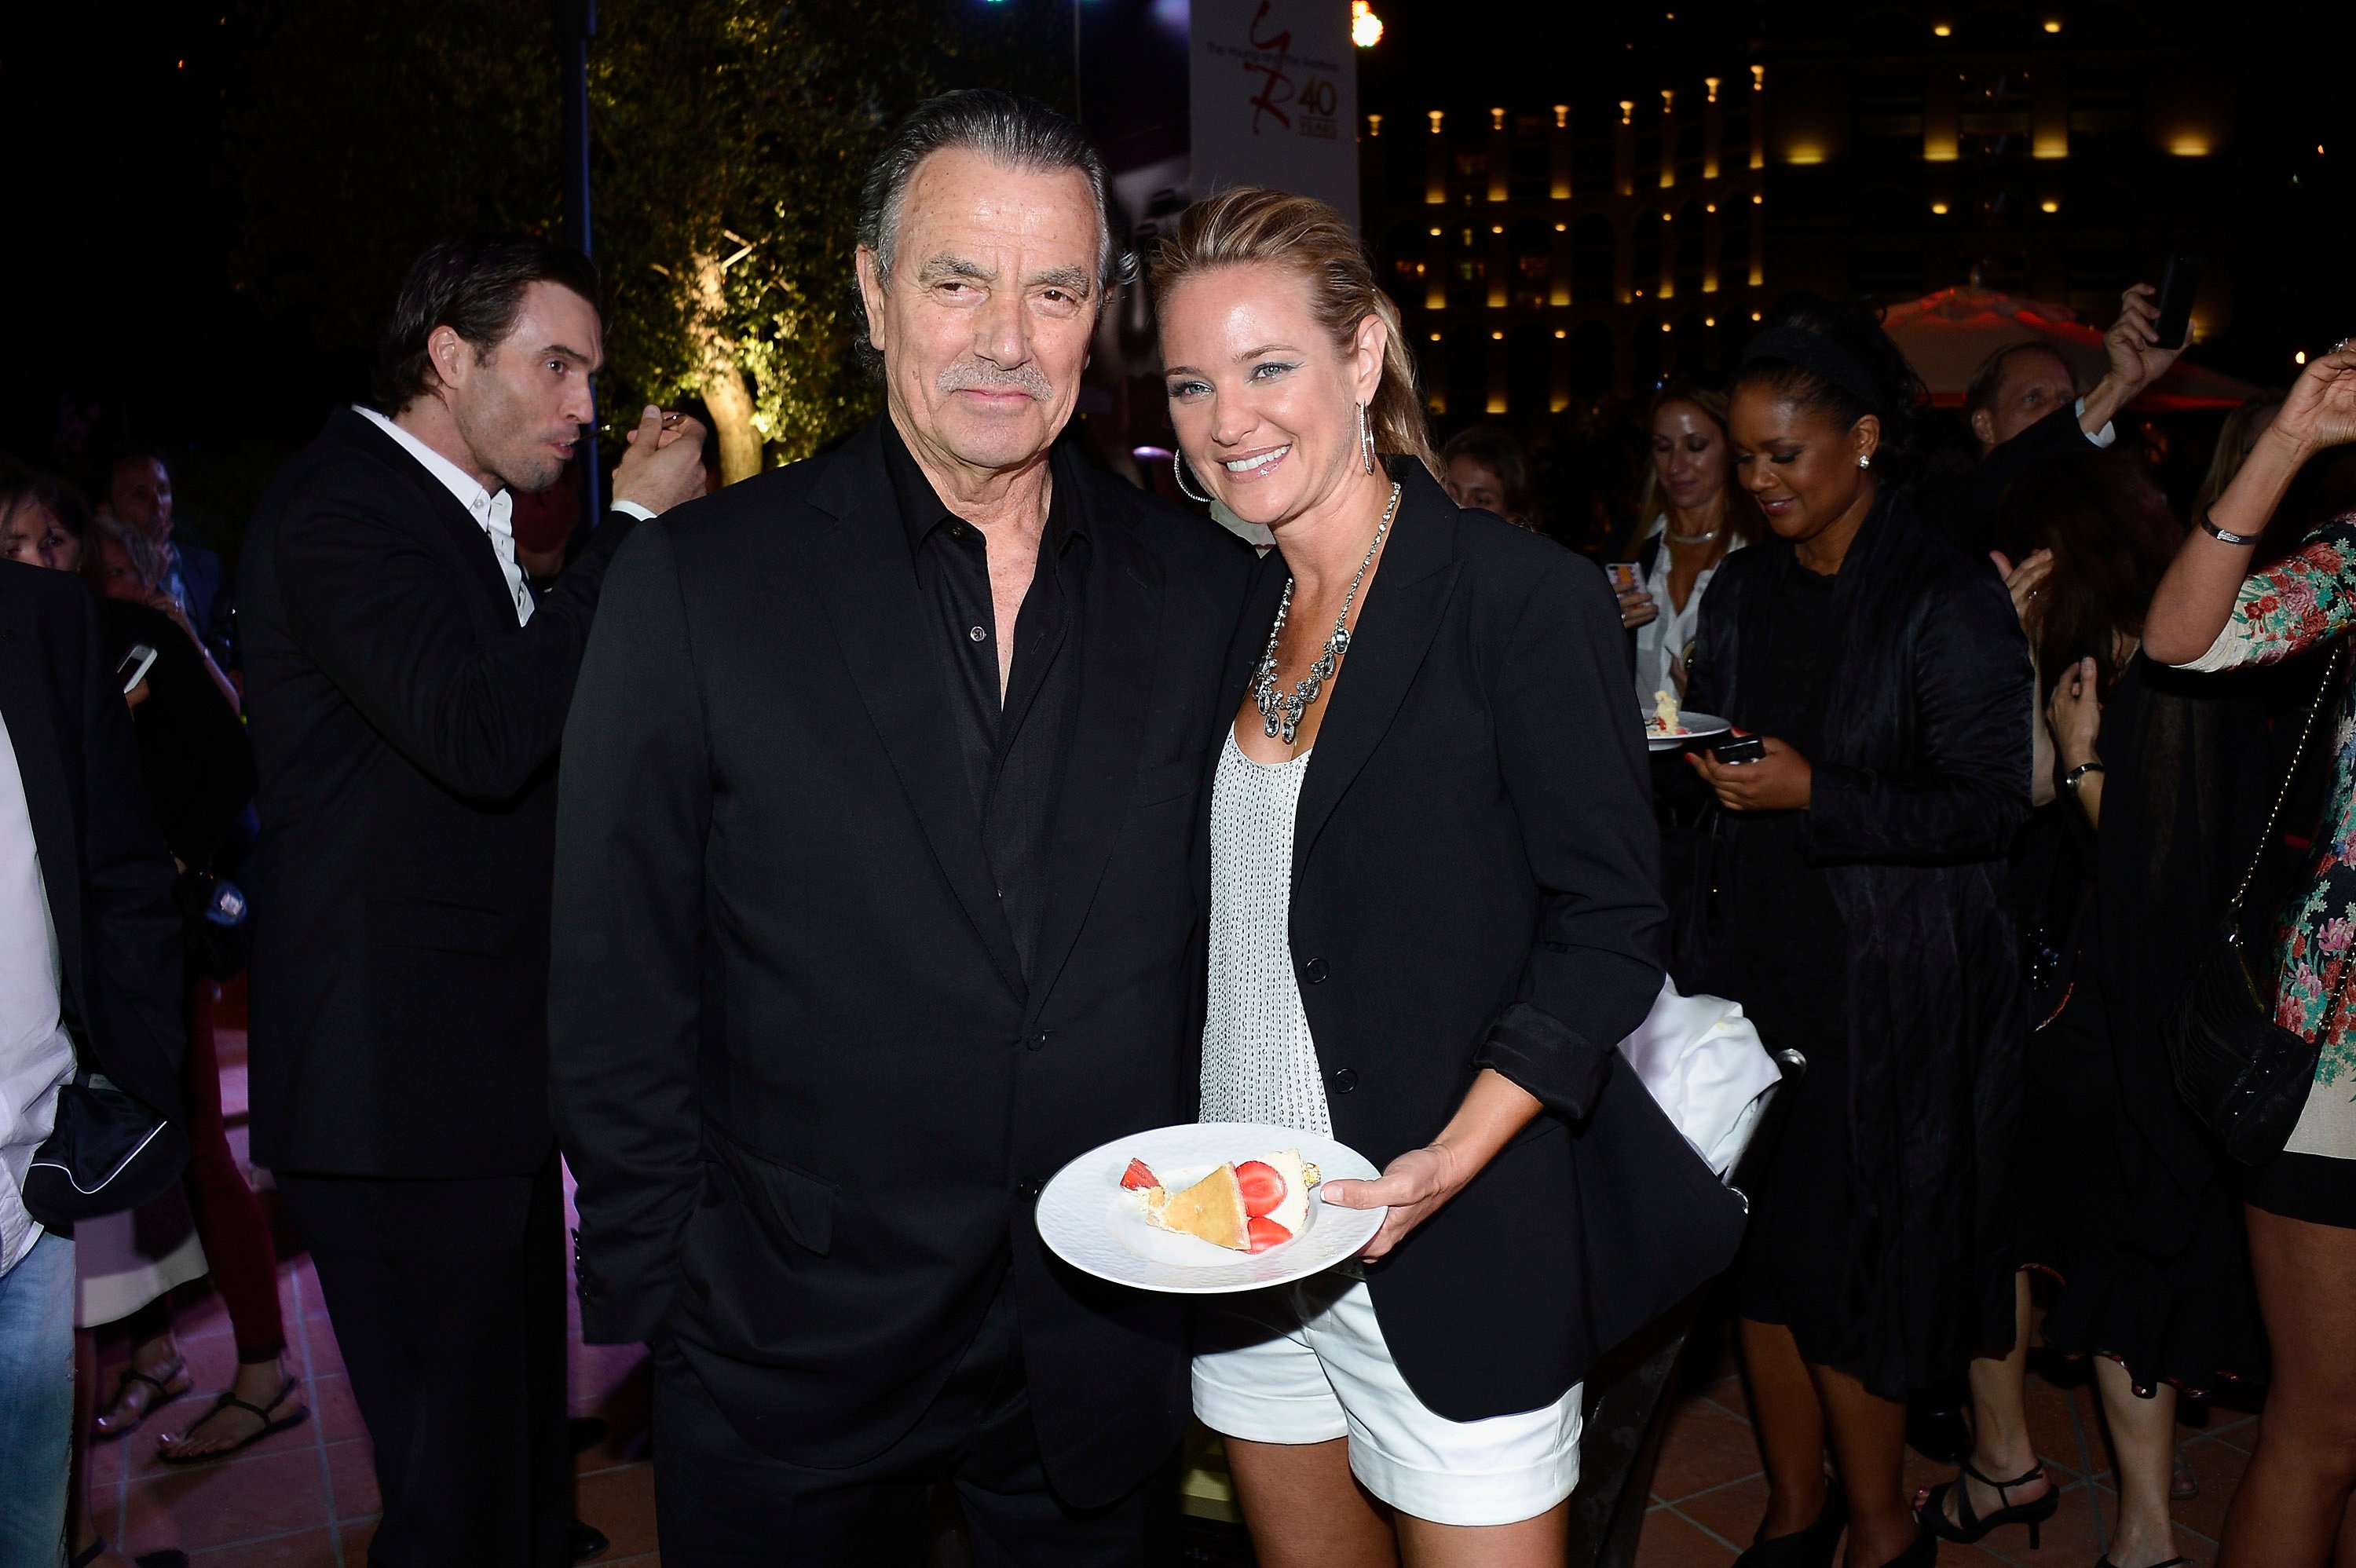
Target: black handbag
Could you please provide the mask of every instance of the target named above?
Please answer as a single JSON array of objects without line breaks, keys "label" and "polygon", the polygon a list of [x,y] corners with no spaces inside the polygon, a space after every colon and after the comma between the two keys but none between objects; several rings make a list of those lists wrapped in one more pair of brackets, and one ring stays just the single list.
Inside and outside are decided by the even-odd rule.
[{"label": "black handbag", "polygon": [[53,1131],[35,1152],[23,1179],[20,1196],[28,1212],[47,1229],[70,1234],[75,1222],[135,1208],[170,1189],[178,1180],[190,1153],[186,1131],[85,1065],[59,1090]]},{"label": "black handbag", "polygon": [[[2251,970],[2249,946],[2242,931],[2244,906],[2276,830],[2324,706],[2334,689],[2342,653],[2336,649],[2310,708],[2291,763],[2251,863],[2226,908],[2221,933],[2200,956],[2183,999],[2163,1024],[2163,1041],[2178,1092],[2230,1157],[2245,1165],[2258,1166],[2280,1155],[2303,1111],[2316,1072],[2321,1044],[2276,1024],[2267,997],[2275,987],[2260,986]],[[2319,1035],[2329,1030],[2356,955],[2344,959],[2323,1012]]]}]

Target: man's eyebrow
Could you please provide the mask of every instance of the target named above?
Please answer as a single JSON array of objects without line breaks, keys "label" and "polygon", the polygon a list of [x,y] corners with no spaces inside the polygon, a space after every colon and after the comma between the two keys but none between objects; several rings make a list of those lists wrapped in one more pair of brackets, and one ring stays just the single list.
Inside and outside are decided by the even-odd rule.
[{"label": "man's eyebrow", "polygon": [[1092,292],[1092,279],[1085,269],[1074,266],[1049,268],[1033,274],[1027,280],[1030,286],[1058,288],[1082,298],[1087,297]]},{"label": "man's eyebrow", "polygon": [[969,259],[944,253],[926,260],[918,270],[917,280],[920,283],[928,283],[950,277],[963,278],[984,282],[994,281],[996,275],[993,270]]},{"label": "man's eyebrow", "polygon": [[591,356],[580,350],[560,344],[550,344],[541,350],[541,357],[562,357],[586,368],[594,368],[596,363]]}]

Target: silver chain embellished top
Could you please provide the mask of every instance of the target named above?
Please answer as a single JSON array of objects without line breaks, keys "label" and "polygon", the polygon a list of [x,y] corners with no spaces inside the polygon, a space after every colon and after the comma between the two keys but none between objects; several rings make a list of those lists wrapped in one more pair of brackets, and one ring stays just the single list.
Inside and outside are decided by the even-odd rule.
[{"label": "silver chain embellished top", "polygon": [[1296,979],[1289,936],[1289,912],[1294,824],[1299,794],[1312,752],[1276,763],[1255,763],[1241,752],[1230,728],[1216,768],[1212,805],[1208,1002],[1202,1053],[1202,1120],[1274,1124],[1332,1136],[1323,1081]]}]

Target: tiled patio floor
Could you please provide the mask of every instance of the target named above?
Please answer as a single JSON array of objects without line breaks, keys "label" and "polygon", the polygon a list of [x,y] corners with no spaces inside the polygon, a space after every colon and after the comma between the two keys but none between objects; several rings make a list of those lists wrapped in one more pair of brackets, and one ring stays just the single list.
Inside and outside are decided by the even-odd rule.
[{"label": "tiled patio floor", "polygon": [[[281,1262],[280,1286],[294,1354],[307,1388],[313,1419],[220,1464],[180,1469],[157,1462],[154,1435],[193,1417],[232,1372],[233,1345],[217,1297],[183,1307],[179,1330],[197,1391],[123,1442],[96,1449],[91,1476],[101,1530],[133,1553],[179,1545],[198,1568],[362,1568],[379,1508],[365,1434],[307,1257]],[[1724,1568],[1763,1516],[1765,1488],[1740,1384],[1723,1359],[1679,1400],[1664,1445],[1638,1559],[1640,1568]],[[656,1563],[651,1469],[642,1457],[648,1396],[643,1350],[578,1345],[577,1328],[571,1378],[574,1413],[605,1418],[608,1437],[579,1460],[579,1514],[613,1540],[603,1563],[648,1568]],[[2029,1416],[2040,1456],[2064,1488],[2062,1510],[2043,1530],[2044,1550],[2031,1557],[2023,1528],[1997,1531],[1976,1548],[1946,1547],[1941,1564],[2040,1563],[2048,1568],[2093,1563],[2102,1553],[2115,1502],[2092,1384],[2062,1385],[2033,1378]],[[2214,1539],[2256,1431],[2253,1417],[2217,1408],[2205,1426],[2179,1430],[2201,1494],[2177,1506],[2180,1547],[2202,1568],[2214,1560]],[[232,1141],[243,1154],[242,1038],[224,1034],[222,1054]],[[101,1388],[111,1389],[128,1348],[118,1340],[102,1347]],[[1949,1473],[1910,1456],[1910,1484],[1931,1484]]]}]

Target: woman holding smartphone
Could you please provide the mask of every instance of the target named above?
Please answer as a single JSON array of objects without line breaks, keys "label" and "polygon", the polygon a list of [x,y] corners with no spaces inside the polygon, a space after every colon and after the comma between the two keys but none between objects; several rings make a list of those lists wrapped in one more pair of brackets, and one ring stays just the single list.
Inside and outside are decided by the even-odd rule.
[{"label": "woman holding smartphone", "polygon": [[[1324,1202],[1389,1209],[1359,1268],[1216,1301],[1203,1314],[1193,1377],[1196,1413],[1220,1434],[1259,1562],[1268,1568],[1346,1568],[1468,1563],[1560,1568],[1577,1464],[1587,1324],[1643,1270],[1689,1265],[1695,1285],[1717,1268],[1671,1176],[1642,1177],[1622,1193],[1582,1189],[1579,1151],[1634,1136],[1614,1046],[1643,1020],[1660,987],[1658,899],[1640,724],[1627,697],[1623,637],[1597,567],[1552,542],[1451,502],[1435,479],[1409,354],[1357,240],[1335,212],[1313,199],[1245,187],[1195,205],[1163,245],[1151,277],[1181,475],[1277,541],[1259,567],[1229,659],[1238,705],[1218,738],[1208,826],[1210,973],[1201,1074],[1203,1119],[1274,1123],[1332,1134],[1382,1168],[1378,1180],[1325,1182]],[[1647,1255],[1625,1270],[1585,1267],[1580,1206],[1636,1200],[1648,1204]]]},{"label": "woman holding smartphone", "polygon": [[[1692,760],[1725,813],[1717,927],[1728,933],[1714,989],[1742,1002],[1771,1049],[1797,1048],[1809,1061],[1765,1179],[1756,1187],[1736,1292],[1739,1337],[1771,1498],[1745,1568],[1823,1568],[1846,1528],[1849,1568],[1933,1563],[1939,1541],[1917,1528],[1902,1479],[1906,1391],[1963,1369],[1974,1351],[2011,1343],[2013,1275],[2002,1205],[2028,1019],[2004,872],[2013,834],[2029,814],[2033,688],[2027,644],[1997,574],[1919,524],[1905,489],[1920,383],[1878,324],[1851,307],[1802,296],[1780,304],[1747,349],[1729,409],[1736,471],[1773,536],[1725,562],[1704,608],[1689,702],[1759,736],[1756,761]],[[1838,1483],[1824,1474],[1828,1442]]]}]

